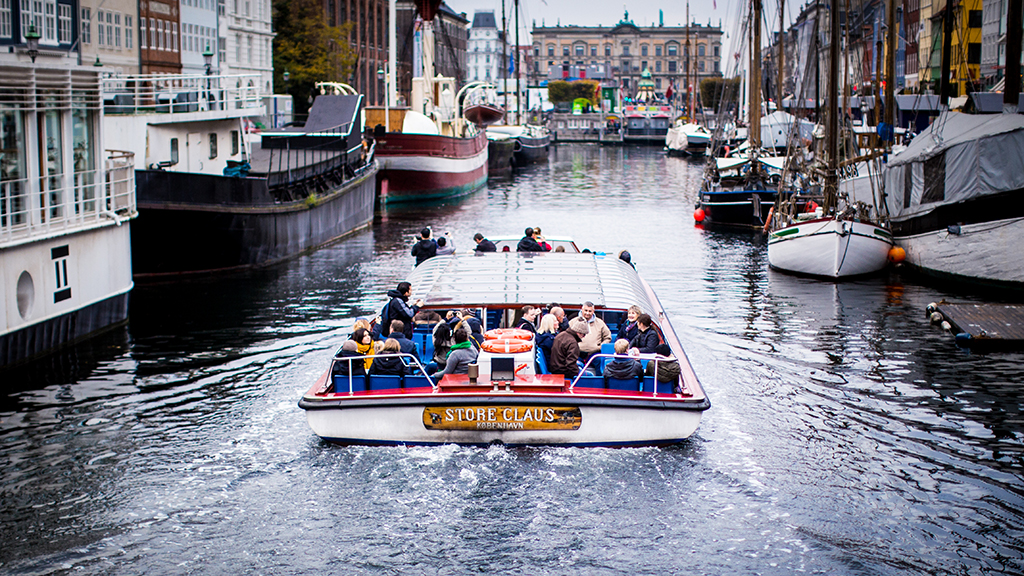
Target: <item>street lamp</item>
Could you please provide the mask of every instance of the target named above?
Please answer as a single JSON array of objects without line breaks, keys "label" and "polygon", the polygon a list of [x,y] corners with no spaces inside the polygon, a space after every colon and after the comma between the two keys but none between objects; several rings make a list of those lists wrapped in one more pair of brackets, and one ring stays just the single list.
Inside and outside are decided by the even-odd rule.
[{"label": "street lamp", "polygon": [[212,73],[212,68],[213,52],[209,44],[207,44],[205,49],[202,53],[205,63],[205,73],[207,77],[206,82],[207,96],[207,108],[212,109],[212,105],[211,82],[210,77]]},{"label": "street lamp", "polygon": [[385,94],[385,131],[390,133],[390,123],[389,102],[388,93],[389,95],[388,77],[385,71],[386,65],[385,63],[385,68],[378,69],[377,74],[378,79],[384,82]]},{"label": "street lamp", "polygon": [[31,24],[28,31],[24,35],[27,47],[27,53],[30,57],[33,64],[38,54],[39,40],[41,36],[34,24]]}]

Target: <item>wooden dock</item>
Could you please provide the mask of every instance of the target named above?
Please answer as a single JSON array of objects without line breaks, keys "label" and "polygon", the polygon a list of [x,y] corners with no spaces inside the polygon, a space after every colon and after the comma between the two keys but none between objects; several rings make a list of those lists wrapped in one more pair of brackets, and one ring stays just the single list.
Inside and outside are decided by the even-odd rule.
[{"label": "wooden dock", "polygon": [[958,344],[971,347],[993,347],[1024,348],[1024,305],[1018,304],[957,304],[944,301],[934,305],[934,311],[941,314],[944,322],[950,323],[949,331],[955,335]]}]

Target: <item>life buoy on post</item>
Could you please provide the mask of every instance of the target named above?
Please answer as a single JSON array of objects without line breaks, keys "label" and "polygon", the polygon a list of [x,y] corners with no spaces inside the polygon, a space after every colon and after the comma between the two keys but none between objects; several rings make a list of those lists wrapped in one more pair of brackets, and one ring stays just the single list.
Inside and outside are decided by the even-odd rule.
[{"label": "life buoy on post", "polygon": [[485,339],[490,340],[504,339],[529,340],[533,340],[533,333],[527,330],[512,328],[498,328],[490,330],[484,333]]},{"label": "life buoy on post", "polygon": [[769,210],[765,223],[763,227],[763,233],[767,233],[771,224],[774,212],[774,205]]},{"label": "life buoy on post", "polygon": [[486,340],[481,344],[481,348],[488,353],[513,354],[527,352],[532,349],[532,342],[524,340],[514,339],[509,338],[507,339],[492,339]]}]

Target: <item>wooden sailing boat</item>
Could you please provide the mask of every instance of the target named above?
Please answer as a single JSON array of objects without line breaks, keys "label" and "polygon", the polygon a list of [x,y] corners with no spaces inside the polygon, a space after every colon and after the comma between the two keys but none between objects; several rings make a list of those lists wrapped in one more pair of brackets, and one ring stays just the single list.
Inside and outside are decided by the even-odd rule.
[{"label": "wooden sailing boat", "polygon": [[[769,265],[773,268],[798,274],[836,279],[873,273],[885,268],[893,237],[886,228],[872,221],[848,201],[841,205],[839,197],[839,112],[838,103],[840,26],[838,10],[833,3],[830,16],[830,70],[826,122],[826,165],[824,173],[824,199],[819,211],[795,215],[797,203],[793,197],[778,204],[777,228],[771,232],[768,242]],[[895,11],[894,0],[890,0],[890,19]],[[894,58],[894,51],[890,45],[887,58]]]}]

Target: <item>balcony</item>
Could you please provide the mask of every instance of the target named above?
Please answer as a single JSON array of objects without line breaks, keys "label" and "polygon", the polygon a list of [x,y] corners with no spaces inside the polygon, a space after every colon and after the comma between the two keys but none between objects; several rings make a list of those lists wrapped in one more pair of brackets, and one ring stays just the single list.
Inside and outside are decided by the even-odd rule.
[{"label": "balcony", "polygon": [[114,76],[103,78],[104,112],[109,115],[158,114],[178,114],[217,111],[241,111],[243,115],[249,115],[262,106],[259,90],[260,74],[240,74],[234,75],[141,75]]}]

